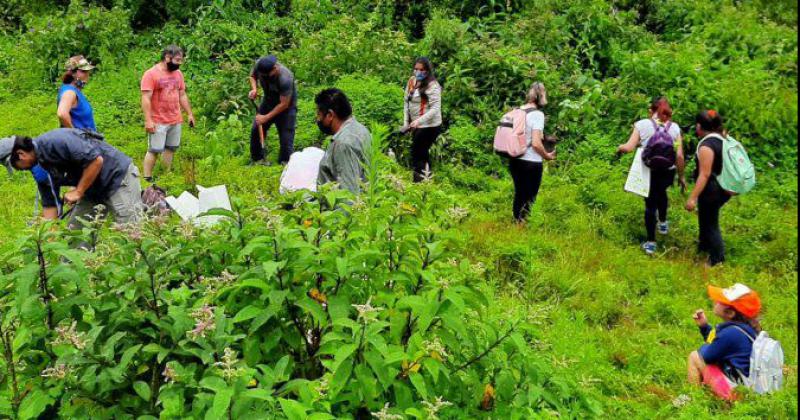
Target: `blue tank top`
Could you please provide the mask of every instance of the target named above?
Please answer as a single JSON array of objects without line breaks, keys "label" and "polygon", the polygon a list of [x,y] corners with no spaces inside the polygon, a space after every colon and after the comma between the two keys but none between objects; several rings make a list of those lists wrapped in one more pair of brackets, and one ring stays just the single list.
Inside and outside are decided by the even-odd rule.
[{"label": "blue tank top", "polygon": [[79,88],[69,84],[62,84],[59,90],[57,98],[57,107],[60,102],[63,95],[66,91],[75,91],[77,98],[77,106],[70,109],[70,114],[74,128],[85,129],[90,129],[93,131],[97,131],[92,108],[89,102]]}]

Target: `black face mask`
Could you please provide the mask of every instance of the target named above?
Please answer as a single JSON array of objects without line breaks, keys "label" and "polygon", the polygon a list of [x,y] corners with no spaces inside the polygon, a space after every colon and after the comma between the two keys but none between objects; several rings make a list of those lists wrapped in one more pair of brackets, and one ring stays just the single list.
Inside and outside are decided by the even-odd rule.
[{"label": "black face mask", "polygon": [[168,71],[172,72],[176,71],[180,68],[180,64],[176,64],[171,62],[167,62],[166,65]]},{"label": "black face mask", "polygon": [[334,133],[332,127],[329,127],[325,126],[321,120],[317,120],[316,122],[319,129],[323,134],[328,135],[333,135]]},{"label": "black face mask", "polygon": [[76,87],[80,89],[81,88],[85,87],[86,83],[86,82],[80,79],[76,79],[75,84]]}]

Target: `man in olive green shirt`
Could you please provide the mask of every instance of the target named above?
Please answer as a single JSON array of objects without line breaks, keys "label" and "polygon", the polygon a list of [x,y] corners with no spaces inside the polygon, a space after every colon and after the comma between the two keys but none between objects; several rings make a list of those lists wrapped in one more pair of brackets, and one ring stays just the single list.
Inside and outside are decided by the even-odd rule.
[{"label": "man in olive green shirt", "polygon": [[352,108],[345,94],[340,89],[327,89],[319,93],[315,99],[317,107],[317,125],[325,135],[334,135],[320,164],[317,184],[324,184],[330,182],[336,182],[342,187],[356,194],[360,194],[360,183],[365,180],[365,167],[369,161],[369,148],[371,144],[371,135],[367,128],[357,121],[352,115]]}]

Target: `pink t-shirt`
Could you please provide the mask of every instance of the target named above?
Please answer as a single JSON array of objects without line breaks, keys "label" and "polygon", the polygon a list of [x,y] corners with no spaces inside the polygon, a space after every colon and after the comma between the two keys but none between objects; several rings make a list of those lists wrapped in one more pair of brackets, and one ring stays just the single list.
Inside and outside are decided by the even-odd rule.
[{"label": "pink t-shirt", "polygon": [[151,113],[153,121],[158,124],[165,124],[169,125],[182,123],[183,119],[179,101],[181,92],[185,90],[185,85],[184,78],[180,70],[172,72],[161,70],[157,64],[145,72],[141,81],[141,91],[152,91],[151,106]]}]

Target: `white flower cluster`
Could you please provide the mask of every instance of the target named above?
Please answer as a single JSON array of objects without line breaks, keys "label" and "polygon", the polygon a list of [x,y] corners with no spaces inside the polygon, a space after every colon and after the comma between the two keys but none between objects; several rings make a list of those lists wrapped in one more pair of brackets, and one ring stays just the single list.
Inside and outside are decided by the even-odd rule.
[{"label": "white flower cluster", "polygon": [[162,375],[167,383],[174,383],[177,379],[178,381],[178,375],[174,368],[170,365],[166,365],[162,373]]},{"label": "white flower cluster", "polygon": [[243,373],[244,369],[235,366],[239,363],[237,356],[237,352],[229,348],[225,348],[224,353],[219,362],[214,363],[214,366],[219,367],[222,371],[222,375],[226,380],[230,380],[239,376]]},{"label": "white flower cluster", "polygon": [[425,341],[424,344],[425,352],[428,354],[435,354],[443,359],[448,357],[449,355],[446,350],[446,347],[442,343],[439,337],[435,337],[433,341]]},{"label": "white flower cluster", "polygon": [[433,420],[438,420],[438,413],[443,409],[449,406],[452,406],[453,404],[449,402],[442,399],[442,397],[437,397],[433,402],[423,401],[422,403],[424,408],[428,415],[428,419]]},{"label": "white flower cluster", "polygon": [[215,321],[214,310],[215,308],[206,304],[202,307],[194,310],[190,313],[195,322],[195,328],[187,332],[187,334],[190,338],[195,340],[202,337],[206,337],[208,331],[214,330],[216,326]]},{"label": "white flower cluster", "polygon": [[78,332],[76,328],[78,322],[73,321],[69,327],[61,326],[54,328],[58,336],[54,341],[53,344],[70,344],[79,350],[82,350],[86,347],[87,341],[84,333]]},{"label": "white flower cluster", "polygon": [[405,418],[401,415],[397,414],[391,414],[389,411],[389,403],[386,403],[380,411],[376,412],[371,412],[372,417],[379,420],[402,420]]},{"label": "white flower cluster", "polygon": [[456,223],[460,222],[467,217],[469,213],[467,209],[457,206],[446,209],[446,215],[452,222]]},{"label": "white flower cluster", "polygon": [[358,320],[365,324],[375,319],[376,315],[384,308],[380,307],[373,307],[371,304],[371,296],[364,305],[359,305],[353,304],[352,306],[357,310],[358,314]]},{"label": "white flower cluster", "polygon": [[53,367],[49,367],[43,370],[39,375],[45,378],[52,378],[62,380],[66,378],[70,371],[68,367],[64,364],[58,364]]}]

